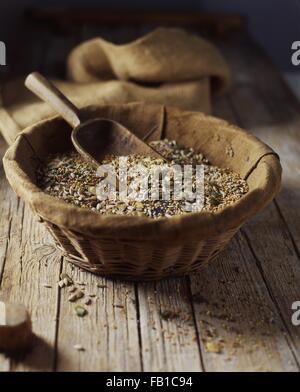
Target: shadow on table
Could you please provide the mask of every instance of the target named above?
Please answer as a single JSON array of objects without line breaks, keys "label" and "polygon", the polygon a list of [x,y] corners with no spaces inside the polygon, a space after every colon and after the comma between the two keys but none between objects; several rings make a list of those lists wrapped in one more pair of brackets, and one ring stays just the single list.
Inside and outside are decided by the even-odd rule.
[{"label": "shadow on table", "polygon": [[26,367],[31,368],[36,371],[47,371],[52,370],[55,366],[56,355],[54,347],[40,337],[34,334],[32,346],[26,353],[6,353],[7,357],[8,357],[17,365],[22,365]]}]

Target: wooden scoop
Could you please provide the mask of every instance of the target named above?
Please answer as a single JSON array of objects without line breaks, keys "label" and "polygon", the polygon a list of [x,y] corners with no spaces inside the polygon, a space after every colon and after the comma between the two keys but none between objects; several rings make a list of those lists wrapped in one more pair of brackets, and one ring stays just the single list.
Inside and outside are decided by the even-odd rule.
[{"label": "wooden scoop", "polygon": [[[80,119],[80,110],[71,102],[48,80],[38,73],[35,72],[28,75],[25,81],[26,87],[43,100],[51,105],[54,110],[58,113],[72,126],[73,130],[71,136],[72,142],[77,151],[86,159],[98,165],[106,155],[112,154],[119,156],[133,154],[133,153],[160,158],[163,157],[152,148],[119,123],[110,119],[98,118],[93,119],[83,122]],[[155,127],[146,134],[147,138],[157,128]]]}]

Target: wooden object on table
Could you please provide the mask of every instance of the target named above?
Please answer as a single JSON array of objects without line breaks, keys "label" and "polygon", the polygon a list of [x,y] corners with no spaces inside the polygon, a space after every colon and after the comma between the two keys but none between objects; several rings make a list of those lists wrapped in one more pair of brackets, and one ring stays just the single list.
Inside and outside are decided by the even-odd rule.
[{"label": "wooden object on table", "polygon": [[29,315],[25,306],[21,304],[17,304],[7,303],[0,301],[0,350],[3,351],[15,352],[24,350],[30,347],[32,340],[33,335],[32,334],[31,323]]},{"label": "wooden object on table", "polygon": [[25,81],[26,87],[30,90],[37,96],[41,99],[46,102],[59,114],[69,123],[72,128],[75,128],[80,125],[81,121],[79,117],[79,109],[64,95],[58,89],[54,84],[37,72],[31,72],[27,77]]},{"label": "wooden object on table", "polygon": [[74,146],[84,159],[94,162],[96,165],[100,163],[106,155],[114,154],[115,155],[127,155],[137,153],[147,156],[152,156],[158,158],[163,157],[157,152],[122,125],[115,121],[109,119],[97,118],[83,122],[80,120],[80,110],[48,80],[38,73],[35,72],[28,75],[25,81],[25,86],[43,100],[51,105],[73,128],[71,138]]}]

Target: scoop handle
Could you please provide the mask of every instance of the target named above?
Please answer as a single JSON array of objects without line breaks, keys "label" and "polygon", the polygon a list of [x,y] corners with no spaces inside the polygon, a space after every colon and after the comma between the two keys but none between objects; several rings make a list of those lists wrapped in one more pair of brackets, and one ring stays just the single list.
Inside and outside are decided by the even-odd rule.
[{"label": "scoop handle", "polygon": [[68,99],[62,92],[55,87],[53,83],[37,72],[33,72],[27,76],[25,82],[25,86],[41,99],[46,102],[59,114],[74,128],[80,125],[79,109],[71,102]]}]

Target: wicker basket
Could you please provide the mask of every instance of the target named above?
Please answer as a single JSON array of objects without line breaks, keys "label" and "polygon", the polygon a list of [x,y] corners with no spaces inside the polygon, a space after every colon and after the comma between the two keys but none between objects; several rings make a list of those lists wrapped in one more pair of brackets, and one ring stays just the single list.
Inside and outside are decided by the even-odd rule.
[{"label": "wicker basket", "polygon": [[180,275],[196,270],[214,258],[226,245],[242,224],[265,206],[276,194],[280,188],[281,168],[278,157],[270,148],[251,135],[221,120],[199,113],[182,111],[178,109],[138,103],[123,105],[112,105],[84,108],[81,113],[86,117],[107,117],[121,122],[139,136],[143,136],[154,124],[158,125],[157,130],[150,139],[168,137],[202,152],[214,164],[234,170],[248,181],[250,191],[236,203],[217,213],[194,213],[156,220],[142,217],[114,216],[105,216],[67,204],[42,192],[36,185],[35,172],[37,164],[50,152],[61,152],[70,148],[70,128],[61,118],[55,117],[30,127],[20,134],[5,154],[4,165],[7,178],[15,191],[33,210],[50,231],[58,247],[62,250],[69,261],[91,272],[109,276],[120,276],[125,279],[142,280],[154,280],[173,275]]}]

